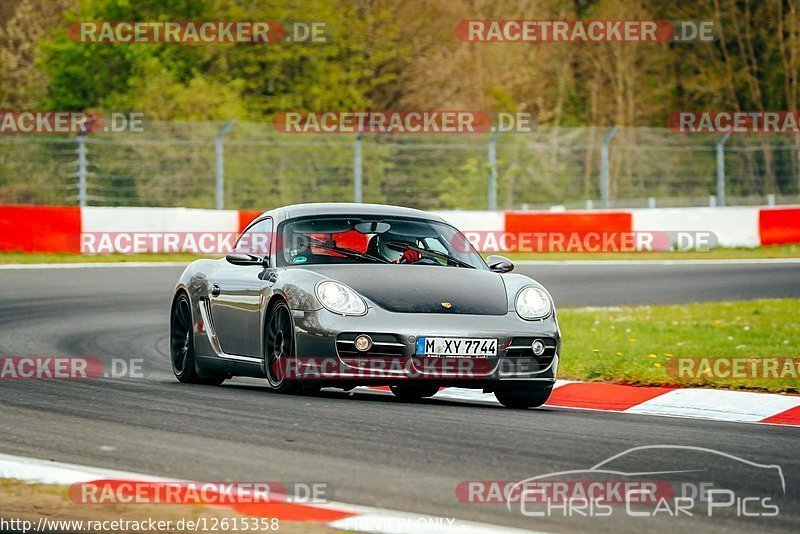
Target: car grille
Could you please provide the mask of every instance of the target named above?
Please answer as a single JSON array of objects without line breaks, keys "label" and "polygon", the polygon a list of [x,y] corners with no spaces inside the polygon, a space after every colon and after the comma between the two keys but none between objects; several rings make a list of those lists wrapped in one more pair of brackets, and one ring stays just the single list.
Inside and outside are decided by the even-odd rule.
[{"label": "car grille", "polygon": [[[511,371],[521,373],[535,373],[544,371],[552,364],[556,351],[556,343],[554,339],[550,338],[546,338],[525,337],[523,338],[513,338],[506,351],[506,359],[503,371],[507,372]],[[539,356],[534,356],[531,346],[535,339],[539,339],[545,344],[545,350],[543,354]]]}]

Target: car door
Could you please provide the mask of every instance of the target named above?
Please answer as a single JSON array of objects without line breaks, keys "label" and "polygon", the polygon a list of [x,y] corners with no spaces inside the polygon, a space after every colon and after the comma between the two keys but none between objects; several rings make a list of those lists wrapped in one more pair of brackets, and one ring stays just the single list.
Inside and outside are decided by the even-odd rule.
[{"label": "car door", "polygon": [[[209,297],[213,323],[222,349],[226,354],[256,357],[261,357],[261,335],[260,312],[262,301],[262,288],[267,284],[266,279],[268,267],[260,265],[236,265],[223,260],[219,268],[209,281],[210,285]],[[249,254],[256,256],[269,258],[272,241],[273,223],[272,218],[265,218],[251,225],[238,239],[233,252]]]}]

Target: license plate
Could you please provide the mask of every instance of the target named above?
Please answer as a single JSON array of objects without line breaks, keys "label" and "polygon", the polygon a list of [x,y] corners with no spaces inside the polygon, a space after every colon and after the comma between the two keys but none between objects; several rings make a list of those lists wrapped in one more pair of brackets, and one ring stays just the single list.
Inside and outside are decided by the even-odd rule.
[{"label": "license plate", "polygon": [[421,337],[417,339],[416,350],[417,355],[444,357],[488,357],[497,355],[497,339],[465,338],[429,337]]}]

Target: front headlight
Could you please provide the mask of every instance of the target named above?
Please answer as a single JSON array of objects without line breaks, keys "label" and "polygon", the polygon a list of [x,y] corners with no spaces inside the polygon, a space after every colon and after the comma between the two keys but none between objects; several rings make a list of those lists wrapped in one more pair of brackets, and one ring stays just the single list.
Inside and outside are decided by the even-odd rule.
[{"label": "front headlight", "polygon": [[535,287],[527,287],[519,292],[516,299],[515,306],[518,315],[524,319],[530,320],[543,318],[549,315],[552,309],[551,301],[547,293],[540,289]]},{"label": "front headlight", "polygon": [[316,287],[316,294],[322,305],[331,312],[343,315],[364,315],[367,310],[366,304],[362,298],[350,288],[336,281],[326,281],[319,283]]}]

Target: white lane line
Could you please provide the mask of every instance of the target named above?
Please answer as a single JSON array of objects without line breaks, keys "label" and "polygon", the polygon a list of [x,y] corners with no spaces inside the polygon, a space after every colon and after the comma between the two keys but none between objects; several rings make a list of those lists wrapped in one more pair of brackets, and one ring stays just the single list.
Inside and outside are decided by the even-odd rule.
[{"label": "white lane line", "polygon": [[570,266],[574,265],[581,266],[600,266],[607,265],[611,266],[644,265],[737,265],[758,265],[781,264],[800,264],[800,258],[744,258],[742,259],[709,259],[705,260],[687,259],[682,260],[678,259],[674,260],[640,260],[523,260],[513,261],[514,265],[533,266],[564,265]]},{"label": "white lane line", "polygon": [[92,467],[91,468],[75,464],[70,464],[33,458],[10,455],[0,454],[0,478],[15,479],[33,483],[67,485],[101,479],[121,479],[126,480],[157,481],[161,480],[156,477],[128,472]]},{"label": "white lane line", "polygon": [[[433,531],[451,534],[470,534],[489,533],[504,534],[541,533],[449,518],[409,513],[371,507],[332,502],[321,505],[305,505],[354,513],[352,517],[326,523],[335,528],[360,532],[374,532],[384,534],[419,534]],[[134,473],[4,454],[0,454],[0,479],[5,478],[20,480],[33,483],[67,485],[105,479],[151,482],[187,482],[187,481]]]},{"label": "white lane line", "polygon": [[148,267],[170,267],[187,266],[191,261],[185,262],[98,262],[76,263],[51,263],[29,264],[0,264],[0,270],[15,270],[38,269],[70,269],[93,268],[139,267],[137,268]]}]

